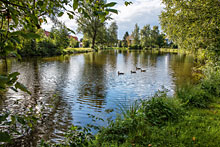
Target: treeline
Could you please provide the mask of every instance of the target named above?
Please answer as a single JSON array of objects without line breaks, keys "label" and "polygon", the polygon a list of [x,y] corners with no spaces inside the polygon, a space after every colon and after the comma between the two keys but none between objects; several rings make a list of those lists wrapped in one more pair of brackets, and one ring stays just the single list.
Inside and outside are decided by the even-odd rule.
[{"label": "treeline", "polygon": [[167,47],[178,48],[171,43],[173,42],[168,42],[168,41],[163,33],[160,33],[159,28],[158,26],[153,26],[152,30],[151,27],[149,24],[145,25],[141,30],[137,23],[134,29],[130,36],[128,32],[127,31],[124,35],[123,40],[119,41],[118,47],[127,47],[130,49],[145,49],[158,48]]},{"label": "treeline", "polygon": [[85,17],[82,16],[77,19],[78,26],[77,30],[78,32],[83,34],[82,45],[82,47],[86,47],[84,48],[90,47],[96,50],[98,49],[102,49],[106,47],[112,47],[117,46],[118,38],[118,27],[116,22],[112,22],[107,28],[107,23],[101,21],[96,19],[95,16],[93,19],[89,19]]},{"label": "treeline", "polygon": [[21,46],[18,50],[18,53],[22,56],[50,56],[59,55],[63,54],[63,50],[68,47],[77,47],[79,46],[79,42],[71,36],[68,30],[65,26],[64,24],[59,24],[53,26],[50,32],[48,32],[42,29],[37,30],[36,34],[41,37],[39,37],[35,39],[23,39]]}]

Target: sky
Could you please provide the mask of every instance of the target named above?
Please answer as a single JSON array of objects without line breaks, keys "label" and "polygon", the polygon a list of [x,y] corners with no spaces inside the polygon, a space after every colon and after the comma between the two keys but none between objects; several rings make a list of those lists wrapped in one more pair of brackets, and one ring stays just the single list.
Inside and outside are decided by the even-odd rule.
[{"label": "sky", "polygon": [[[161,0],[129,0],[134,4],[127,6],[124,5],[124,0],[108,0],[108,2],[114,1],[118,4],[114,7],[119,11],[118,15],[113,13],[112,17],[114,22],[115,20],[118,26],[118,39],[122,39],[126,31],[128,31],[130,35],[133,30],[136,22],[141,29],[144,25],[149,24],[152,26],[157,25],[159,26],[159,16],[164,6],[161,4]],[[76,31],[77,27],[76,21],[74,20],[70,20],[67,15],[68,14],[64,14],[63,16],[58,19],[63,22],[64,22],[67,27],[75,31]],[[43,24],[42,27],[49,32],[53,24],[49,19],[47,24]],[[81,34],[77,34],[73,35],[79,37],[77,38],[81,38],[84,36]]]}]

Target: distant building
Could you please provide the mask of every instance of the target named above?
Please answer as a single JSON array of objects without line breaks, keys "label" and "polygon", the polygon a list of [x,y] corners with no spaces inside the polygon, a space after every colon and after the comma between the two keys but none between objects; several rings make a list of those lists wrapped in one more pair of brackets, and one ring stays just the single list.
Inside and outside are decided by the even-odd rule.
[{"label": "distant building", "polygon": [[[50,32],[45,30],[44,31],[45,34],[48,38],[50,36]],[[75,36],[70,35],[67,37],[72,38],[74,38],[77,42],[78,40],[79,39]]]},{"label": "distant building", "polygon": [[69,35],[69,38],[74,38],[77,42],[78,40],[79,39],[75,36]]},{"label": "distant building", "polygon": [[45,34],[48,38],[50,36],[50,32],[46,31],[44,31]]}]

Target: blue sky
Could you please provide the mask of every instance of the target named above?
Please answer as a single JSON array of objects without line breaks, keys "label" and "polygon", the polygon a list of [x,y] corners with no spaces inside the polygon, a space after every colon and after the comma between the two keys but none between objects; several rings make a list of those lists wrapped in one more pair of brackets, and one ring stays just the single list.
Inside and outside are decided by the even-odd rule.
[{"label": "blue sky", "polygon": [[[114,20],[118,25],[119,29],[118,31],[118,35],[119,39],[122,39],[125,32],[128,31],[130,35],[132,31],[133,30],[136,23],[142,28],[144,25],[149,24],[152,26],[155,25],[159,25],[159,20],[158,16],[159,16],[163,8],[163,5],[161,4],[161,0],[129,0],[133,2],[133,4],[126,7],[124,4],[124,0],[110,0],[107,2],[115,1],[118,3],[115,8],[120,11],[118,15],[114,14],[112,16]],[[76,30],[77,26],[76,22],[73,20],[69,20],[68,16],[66,14],[59,18],[59,20],[65,23],[67,27],[72,28],[70,29]],[[43,28],[49,31],[52,26],[52,22],[48,20],[48,24],[43,24]],[[77,38],[82,38],[82,34],[76,34]]]}]

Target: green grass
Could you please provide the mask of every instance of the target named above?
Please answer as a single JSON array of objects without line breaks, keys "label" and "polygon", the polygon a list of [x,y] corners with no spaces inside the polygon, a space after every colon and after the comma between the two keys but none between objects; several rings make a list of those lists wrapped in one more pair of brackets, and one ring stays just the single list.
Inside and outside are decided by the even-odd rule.
[{"label": "green grass", "polygon": [[94,50],[90,48],[73,48],[67,47],[69,48],[64,49],[64,53],[69,53],[67,54],[76,53],[82,53],[91,52]]},{"label": "green grass", "polygon": [[220,100],[219,94],[220,80],[219,71],[217,71],[212,73],[200,83],[192,87],[184,88],[173,97],[169,97],[166,95],[166,91],[160,91],[150,100],[145,100],[138,104],[131,106],[129,110],[123,111],[123,118],[119,117],[106,128],[102,128],[100,132],[96,135],[96,139],[91,146],[153,146],[162,146],[183,147],[194,146],[205,147],[207,146],[212,147],[219,146],[220,142]]},{"label": "green grass", "polygon": [[184,146],[182,147],[189,146],[205,146],[203,147],[210,146],[218,146],[220,142],[220,131],[219,127],[220,123],[220,105],[216,103],[206,109],[193,108],[191,109],[184,109],[184,113],[179,121],[177,122],[168,121],[166,125],[160,126],[151,124],[146,121],[142,120],[137,121],[131,118],[127,119],[116,120],[115,124],[107,128],[104,128],[97,136],[97,140],[94,140],[92,146],[153,146],[177,146],[175,147]]}]

